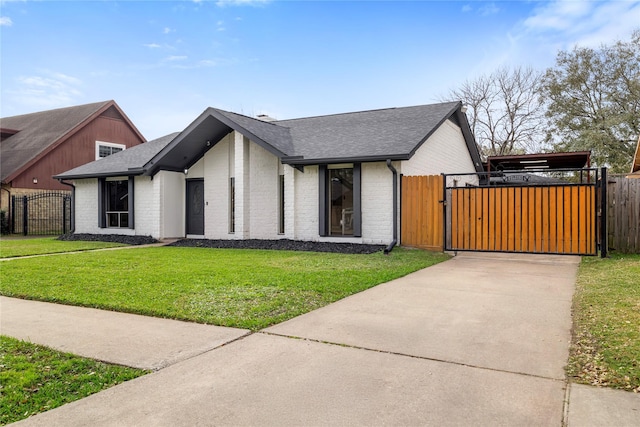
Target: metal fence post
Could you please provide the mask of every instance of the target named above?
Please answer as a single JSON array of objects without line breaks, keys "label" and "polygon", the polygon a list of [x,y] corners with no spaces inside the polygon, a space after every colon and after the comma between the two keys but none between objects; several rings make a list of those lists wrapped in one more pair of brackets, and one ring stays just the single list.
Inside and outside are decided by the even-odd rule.
[{"label": "metal fence post", "polygon": [[26,236],[28,233],[28,198],[27,196],[23,196],[22,201],[23,199],[23,234]]},{"label": "metal fence post", "polygon": [[608,232],[607,225],[608,219],[607,206],[608,208],[607,191],[608,180],[607,173],[607,168],[602,166],[601,171],[601,207],[600,205],[601,213],[601,234],[600,238],[601,242],[600,253],[601,258],[606,258],[608,255]]}]

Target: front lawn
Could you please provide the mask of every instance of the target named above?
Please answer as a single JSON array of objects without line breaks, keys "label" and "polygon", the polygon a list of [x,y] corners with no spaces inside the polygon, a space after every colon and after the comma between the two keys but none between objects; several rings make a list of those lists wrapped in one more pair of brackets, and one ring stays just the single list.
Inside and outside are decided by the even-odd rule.
[{"label": "front lawn", "polygon": [[147,373],[141,370],[108,364],[72,355],[4,336],[0,336],[0,425],[8,424],[82,398],[115,385]]},{"label": "front lawn", "polygon": [[396,248],[388,257],[382,254],[358,255],[284,251],[165,247],[71,254],[62,256],[12,260],[3,263],[0,293],[9,296],[78,305],[234,327],[258,330],[323,306],[381,283],[448,259],[446,254]]},{"label": "front lawn", "polygon": [[609,259],[591,258],[584,257],[580,266],[574,302],[574,333],[568,368],[568,375],[580,383],[624,389],[640,392],[640,255],[615,254]]},{"label": "front lawn", "polygon": [[79,251],[124,246],[123,244],[92,241],[62,241],[57,239],[57,237],[48,237],[46,238],[10,239],[0,239],[0,258],[7,258],[32,255],[47,254],[65,252]]}]

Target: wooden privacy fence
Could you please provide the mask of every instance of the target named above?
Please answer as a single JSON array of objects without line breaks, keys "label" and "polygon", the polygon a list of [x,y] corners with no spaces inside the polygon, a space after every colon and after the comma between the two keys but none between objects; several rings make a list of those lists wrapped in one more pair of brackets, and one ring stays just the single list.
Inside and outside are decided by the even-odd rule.
[{"label": "wooden privacy fence", "polygon": [[447,213],[448,230],[447,249],[452,250],[574,254],[592,255],[596,253],[595,186],[590,184],[572,185],[489,187],[456,187],[447,189],[448,208]]},{"label": "wooden privacy fence", "polygon": [[443,192],[443,176],[435,175],[431,176],[403,176],[401,187],[401,245],[439,251],[443,250],[443,213],[441,200]]},{"label": "wooden privacy fence", "polygon": [[640,179],[632,179],[620,177],[614,177],[608,180],[607,190],[608,243],[611,250],[627,253],[640,253]]}]

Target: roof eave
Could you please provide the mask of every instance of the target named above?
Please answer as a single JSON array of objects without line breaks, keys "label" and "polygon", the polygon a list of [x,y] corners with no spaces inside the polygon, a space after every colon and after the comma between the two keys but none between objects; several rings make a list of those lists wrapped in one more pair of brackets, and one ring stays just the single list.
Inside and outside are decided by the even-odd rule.
[{"label": "roof eave", "polygon": [[53,179],[60,180],[71,180],[82,179],[101,178],[110,177],[133,176],[140,176],[144,174],[145,170],[137,168],[132,170],[122,171],[115,171],[95,173],[79,174],[75,174],[65,175],[65,174],[53,176]]},{"label": "roof eave", "polygon": [[299,156],[283,157],[281,160],[283,164],[296,165],[312,165],[329,164],[352,163],[359,163],[382,162],[387,160],[398,161],[408,160],[411,157],[407,154],[394,154],[390,155],[360,156],[349,157],[317,158],[306,159]]}]

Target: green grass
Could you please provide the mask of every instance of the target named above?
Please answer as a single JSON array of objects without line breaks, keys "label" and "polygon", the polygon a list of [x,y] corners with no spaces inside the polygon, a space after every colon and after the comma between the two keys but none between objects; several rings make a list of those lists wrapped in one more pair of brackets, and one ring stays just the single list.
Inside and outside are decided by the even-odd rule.
[{"label": "green grass", "polygon": [[353,255],[284,251],[161,247],[72,254],[63,256],[12,260],[2,264],[1,295],[70,304],[256,330],[278,323],[379,284],[447,259],[448,255],[396,248],[388,257],[380,253],[368,255]]},{"label": "green grass", "polygon": [[610,259],[590,258],[585,257],[580,265],[574,303],[574,330],[568,369],[568,375],[580,383],[605,386],[640,392],[640,255],[614,255]]},{"label": "green grass", "polygon": [[111,365],[61,352],[4,336],[0,336],[0,425],[11,423],[82,398],[115,385],[147,373],[141,370],[120,366]]},{"label": "green grass", "polygon": [[49,237],[47,238],[19,239],[0,239],[0,258],[8,258],[32,255],[46,254],[106,248],[124,246],[123,244],[102,242],[82,241],[63,241],[59,240],[55,237]]}]

